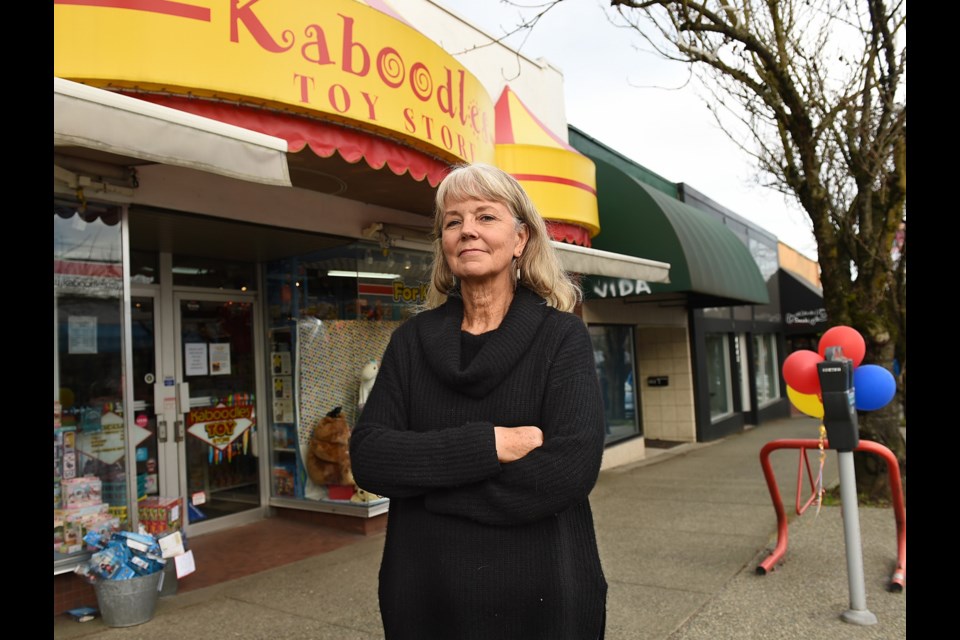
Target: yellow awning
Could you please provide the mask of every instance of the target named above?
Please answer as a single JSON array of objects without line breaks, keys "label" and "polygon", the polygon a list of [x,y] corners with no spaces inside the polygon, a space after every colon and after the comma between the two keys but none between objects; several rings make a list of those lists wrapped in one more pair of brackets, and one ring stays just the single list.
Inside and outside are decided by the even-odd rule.
[{"label": "yellow awning", "polygon": [[542,215],[550,221],[574,225],[583,229],[587,235],[585,241],[599,233],[600,228],[596,194],[595,168],[591,160],[577,151],[551,131],[528,109],[508,85],[503,91],[495,107],[496,119],[495,156],[497,166],[514,176],[524,187]]}]

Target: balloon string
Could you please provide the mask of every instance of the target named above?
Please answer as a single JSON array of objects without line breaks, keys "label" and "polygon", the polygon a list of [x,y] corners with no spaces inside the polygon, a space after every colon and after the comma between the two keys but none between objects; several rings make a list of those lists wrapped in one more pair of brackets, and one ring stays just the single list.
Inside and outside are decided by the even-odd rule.
[{"label": "balloon string", "polygon": [[819,469],[816,483],[817,499],[817,505],[816,516],[819,515],[822,504],[823,496],[825,492],[823,485],[823,473],[826,456],[825,448],[826,434],[825,424],[820,423],[819,432],[818,447],[820,451],[819,458]]}]

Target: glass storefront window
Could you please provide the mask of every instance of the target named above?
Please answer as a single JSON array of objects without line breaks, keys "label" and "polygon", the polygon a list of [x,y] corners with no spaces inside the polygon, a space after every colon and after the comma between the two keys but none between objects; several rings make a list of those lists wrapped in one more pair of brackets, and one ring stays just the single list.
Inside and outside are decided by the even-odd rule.
[{"label": "glass storefront window", "polygon": [[730,307],[709,307],[701,309],[704,318],[723,320],[728,320],[732,318],[732,311]]},{"label": "glass storefront window", "polygon": [[174,285],[232,290],[247,292],[255,290],[256,274],[256,267],[254,263],[243,263],[235,261],[174,254],[172,270]]},{"label": "glass storefront window", "polygon": [[626,325],[590,325],[589,330],[593,346],[596,367],[604,402],[607,444],[640,434],[639,417],[639,399],[636,393],[633,360],[634,348],[633,327]]},{"label": "glass storefront window", "polygon": [[776,276],[779,269],[779,258],[776,240],[772,238],[750,236],[748,245],[751,255],[756,263],[765,282],[769,297],[769,302],[764,305],[753,305],[752,310],[754,319],[763,322],[781,322],[779,284]]},{"label": "glass storefront window", "polygon": [[271,429],[272,497],[371,504],[386,501],[357,490],[343,461],[327,460],[321,434],[353,429],[360,412],[360,387],[377,372],[369,363],[378,363],[394,330],[422,304],[428,282],[431,256],[425,252],[391,248],[384,252],[379,246],[350,242],[304,255],[267,263],[265,272],[268,327],[269,388],[273,391]]},{"label": "glass storefront window", "polygon": [[159,254],[154,251],[131,250],[130,255],[130,279],[133,284],[160,284],[161,280],[158,260]]},{"label": "glass storefront window", "polygon": [[706,360],[710,406],[710,416],[713,421],[732,414],[733,409],[732,394],[730,352],[728,335],[714,333],[705,335],[706,349]]},{"label": "glass storefront window", "polygon": [[67,560],[84,552],[83,535],[88,531],[123,527],[129,520],[128,507],[137,497],[127,495],[123,384],[123,284],[121,216],[120,207],[54,200],[54,561]]},{"label": "glass storefront window", "polygon": [[734,349],[734,369],[737,374],[736,382],[740,390],[740,411],[745,412],[750,411],[752,407],[751,394],[751,386],[749,383],[750,376],[748,352],[748,335],[745,333],[738,333],[732,342]]},{"label": "glass storefront window", "polygon": [[758,405],[763,406],[780,398],[780,392],[778,362],[776,343],[776,335],[771,333],[753,335],[754,349],[754,366]]}]

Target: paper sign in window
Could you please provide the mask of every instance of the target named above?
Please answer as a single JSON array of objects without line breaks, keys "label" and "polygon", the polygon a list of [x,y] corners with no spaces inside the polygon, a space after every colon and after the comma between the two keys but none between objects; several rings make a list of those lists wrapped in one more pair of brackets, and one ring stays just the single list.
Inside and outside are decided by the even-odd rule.
[{"label": "paper sign in window", "polygon": [[185,349],[185,374],[188,376],[207,375],[208,371],[207,360],[208,352],[206,343],[186,343],[184,347]]},{"label": "paper sign in window", "polygon": [[209,345],[210,367],[210,375],[228,375],[231,371],[230,343],[213,343]]},{"label": "paper sign in window", "polygon": [[96,316],[70,316],[68,322],[68,352],[71,354],[97,354],[97,320]]}]

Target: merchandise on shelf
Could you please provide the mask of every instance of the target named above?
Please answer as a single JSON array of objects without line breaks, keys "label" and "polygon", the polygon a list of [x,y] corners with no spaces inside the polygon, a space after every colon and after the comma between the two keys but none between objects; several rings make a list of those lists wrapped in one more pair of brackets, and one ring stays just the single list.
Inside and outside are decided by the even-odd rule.
[{"label": "merchandise on shelf", "polygon": [[54,478],[71,479],[77,475],[77,465],[75,444],[76,442],[76,427],[72,426],[54,427]]},{"label": "merchandise on shelf", "polygon": [[274,494],[278,496],[283,496],[292,497],[296,495],[296,464],[290,464],[276,463],[273,469],[274,489]]},{"label": "merchandise on shelf", "polygon": [[[78,553],[84,549],[84,538],[89,535],[109,536],[120,529],[126,521],[125,502],[125,482],[104,482],[98,476],[87,475],[78,477],[54,477],[54,551],[66,554]],[[69,427],[56,430],[54,437],[55,459],[55,471],[59,457],[62,471],[66,468],[61,465],[66,458],[64,452],[68,450],[70,459],[75,455],[72,444],[75,432]],[[121,502],[120,506],[110,504],[115,500]],[[111,501],[105,501],[104,497],[109,497]]]},{"label": "merchandise on shelf", "polygon": [[83,550],[82,540],[88,530],[112,526],[111,517],[106,503],[95,505],[65,509],[54,509],[54,548],[61,553],[73,553]]},{"label": "merchandise on shelf", "polygon": [[61,491],[63,508],[72,509],[102,504],[102,481],[97,476],[81,476],[83,477],[66,478],[61,481]]},{"label": "merchandise on shelf", "polygon": [[274,447],[280,449],[291,449],[298,445],[293,426],[294,425],[278,424],[274,426]]},{"label": "merchandise on shelf", "polygon": [[138,513],[140,524],[148,533],[157,534],[181,529],[182,517],[181,499],[177,497],[146,497],[138,503]]},{"label": "merchandise on shelf", "polygon": [[[102,484],[102,500],[112,506],[121,506],[127,504],[127,486],[125,477],[121,476],[118,480],[104,481]],[[147,487],[147,478],[146,474],[139,474],[137,477],[137,493],[138,499],[143,498],[148,494]]]}]

